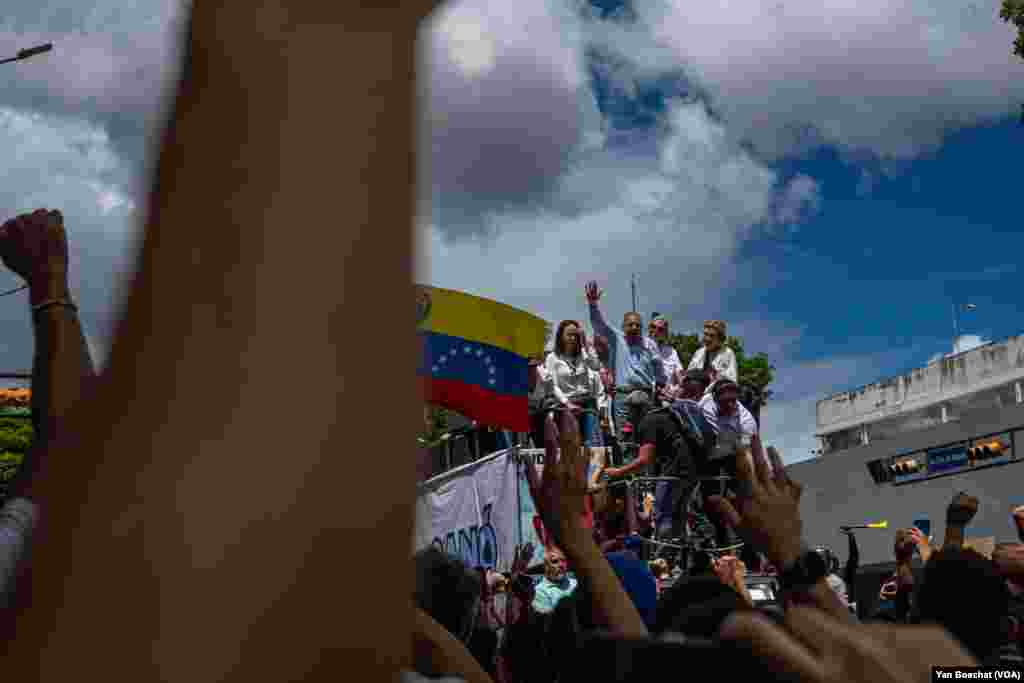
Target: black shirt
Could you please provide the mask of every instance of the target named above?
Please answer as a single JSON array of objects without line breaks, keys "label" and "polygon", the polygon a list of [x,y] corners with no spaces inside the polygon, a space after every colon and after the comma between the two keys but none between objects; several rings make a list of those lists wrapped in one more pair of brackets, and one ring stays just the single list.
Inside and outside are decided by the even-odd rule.
[{"label": "black shirt", "polygon": [[655,449],[653,476],[671,476],[689,479],[696,476],[696,465],[692,445],[676,417],[667,410],[659,410],[650,413],[641,421],[638,430],[638,438],[641,446],[654,444]]}]

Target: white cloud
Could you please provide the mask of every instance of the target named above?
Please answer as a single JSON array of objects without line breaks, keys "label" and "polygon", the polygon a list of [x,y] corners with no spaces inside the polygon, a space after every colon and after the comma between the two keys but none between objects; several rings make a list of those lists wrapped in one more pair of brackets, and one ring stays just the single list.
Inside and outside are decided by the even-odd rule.
[{"label": "white cloud", "polygon": [[638,271],[640,292],[673,296],[660,310],[675,319],[687,319],[686,312],[718,305],[723,292],[735,279],[722,267],[733,259],[739,242],[750,237],[754,227],[793,218],[794,206],[815,202],[816,185],[801,180],[795,189],[728,139],[721,124],[712,119],[700,102],[676,103],[667,118],[669,133],[664,137],[656,161],[625,161],[612,152],[592,155],[561,178],[547,206],[534,213],[504,213],[491,217],[497,227],[491,237],[453,243],[434,227],[423,242],[420,278],[441,286],[470,291],[521,306],[553,320],[579,314],[582,288],[586,280],[597,279],[608,289],[607,311],[613,316],[629,309],[629,274]]},{"label": "white cloud", "polygon": [[[123,192],[119,180],[125,177],[124,162],[114,151],[109,135],[101,128],[76,120],[0,108],[0,145],[5,151],[5,164],[0,176],[0,221],[39,208],[59,209],[63,213],[68,236],[71,285],[94,350],[105,344],[119,298],[117,283],[131,267],[136,230],[133,203]],[[31,366],[31,325],[18,294],[0,300],[0,324],[11,330],[0,366],[24,368]],[[6,271],[0,274],[0,291],[19,285],[21,279]]]},{"label": "white cloud", "polygon": [[811,0],[693,3],[676,0],[653,0],[635,5],[642,19],[713,95],[714,107],[727,119],[731,134],[753,141],[760,153],[772,158],[808,151],[821,142],[836,145],[855,156],[866,154],[907,160],[935,149],[948,131],[1015,114],[1024,95],[1024,64],[1011,54],[1014,31],[998,19],[998,0],[967,5],[916,0],[815,1]]}]

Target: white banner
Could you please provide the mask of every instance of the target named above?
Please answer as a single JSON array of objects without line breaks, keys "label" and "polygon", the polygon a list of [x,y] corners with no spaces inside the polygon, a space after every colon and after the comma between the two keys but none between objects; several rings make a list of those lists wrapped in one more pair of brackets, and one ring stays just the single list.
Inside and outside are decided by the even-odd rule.
[{"label": "white banner", "polygon": [[517,467],[510,451],[502,451],[432,479],[421,485],[416,505],[415,549],[419,550],[434,544],[462,560],[470,567],[485,567],[503,571],[510,571],[519,534],[519,520]]}]

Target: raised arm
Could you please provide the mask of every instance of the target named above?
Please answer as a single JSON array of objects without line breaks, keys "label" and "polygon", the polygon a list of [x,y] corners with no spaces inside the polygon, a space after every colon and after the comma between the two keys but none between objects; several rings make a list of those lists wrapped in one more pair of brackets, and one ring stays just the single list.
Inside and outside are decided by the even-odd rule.
[{"label": "raised arm", "polygon": [[957,494],[947,508],[946,521],[946,528],[943,547],[963,547],[966,527],[974,517],[978,510],[979,502],[977,498],[962,492]]},{"label": "raised arm", "polygon": [[591,282],[586,285],[585,291],[590,313],[590,320],[596,334],[604,336],[608,339],[610,344],[623,336],[621,331],[616,328],[611,326],[605,319],[599,307],[599,302],[604,292],[598,286],[596,282]]},{"label": "raised arm", "polygon": [[68,283],[68,248],[61,212],[41,209],[8,221],[0,228],[0,253],[6,266],[28,282],[35,344],[32,384],[32,416],[35,433],[34,444],[11,487],[12,497],[31,496],[32,484],[45,469],[50,444],[66,431],[66,417],[91,387],[94,371],[86,341]]},{"label": "raised arm", "polygon": [[612,568],[595,543],[591,532],[580,525],[584,499],[587,492],[587,483],[584,477],[586,450],[580,447],[577,423],[570,415],[563,413],[557,429],[552,419],[548,418],[545,464],[542,482],[535,499],[539,514],[543,517],[545,528],[554,535],[555,544],[563,550],[573,566],[579,580],[587,582],[591,592],[595,619],[616,635],[625,638],[635,638],[647,636],[647,629],[637,609]]},{"label": "raised arm", "polygon": [[[106,652],[107,676],[121,680],[337,680],[356,672],[366,681],[391,680],[411,662],[412,582],[408,553],[413,527],[414,454],[408,447],[422,420],[416,376],[417,341],[412,329],[378,340],[375,351],[391,359],[385,366],[363,363],[365,339],[351,330],[353,319],[375,328],[413,300],[414,134],[417,21],[431,4],[419,0],[370,11],[349,5],[298,0],[288,3],[193,3],[187,58],[172,121],[164,137],[139,263],[97,401],[90,401],[90,429],[71,445],[77,469],[66,477],[47,477],[46,543],[35,547],[32,604],[4,667],[29,681],[65,681],[81,673],[81,661]],[[357,486],[338,497],[336,483],[351,476],[350,464],[336,456],[351,445],[344,424],[386,435],[374,473],[387,487]],[[289,430],[266,429],[280,416],[272,395],[301,381],[304,407],[292,416]],[[366,567],[337,551],[340,547],[365,547],[379,564],[374,577],[386,591],[365,591]],[[325,60],[342,65],[347,92],[373,93],[359,98],[323,89],[321,73]],[[363,285],[383,263],[393,272],[367,297]],[[271,462],[287,451],[286,467],[252,467],[253,462]],[[359,619],[339,619],[338,605]]]}]

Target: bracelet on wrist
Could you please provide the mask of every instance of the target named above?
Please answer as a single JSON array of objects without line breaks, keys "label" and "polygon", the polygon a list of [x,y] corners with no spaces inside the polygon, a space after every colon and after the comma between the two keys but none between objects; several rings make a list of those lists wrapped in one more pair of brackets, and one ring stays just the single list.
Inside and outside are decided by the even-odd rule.
[{"label": "bracelet on wrist", "polygon": [[32,306],[32,313],[34,314],[50,308],[56,307],[67,308],[75,312],[78,310],[76,305],[66,298],[60,298],[58,299],[49,299],[37,305]]}]

